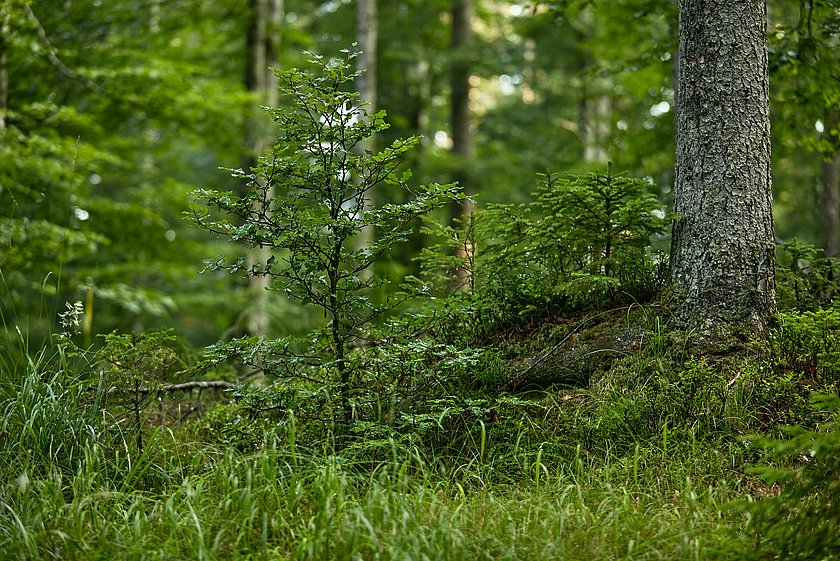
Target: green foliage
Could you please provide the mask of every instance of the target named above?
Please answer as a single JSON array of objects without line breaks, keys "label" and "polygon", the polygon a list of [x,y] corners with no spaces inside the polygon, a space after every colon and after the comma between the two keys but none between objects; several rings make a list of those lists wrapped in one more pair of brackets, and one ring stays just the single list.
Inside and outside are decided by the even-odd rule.
[{"label": "green foliage", "polygon": [[[67,311],[60,315],[60,321],[66,331],[54,336],[54,343],[44,349],[54,349],[57,359],[46,363],[44,368],[56,368],[60,371],[75,369],[79,371],[79,388],[60,377],[52,378],[49,385],[59,388],[82,389],[81,384],[88,383],[85,389],[95,397],[94,415],[101,415],[100,424],[107,432],[119,434],[127,451],[129,441],[133,442],[135,451],[144,452],[144,434],[154,431],[157,426],[165,423],[168,416],[167,407],[173,405],[173,401],[165,397],[167,388],[186,372],[203,373],[204,365],[193,366],[189,346],[181,339],[177,338],[172,330],[122,334],[113,333],[103,336],[101,345],[82,348],[74,342],[84,310],[80,303],[69,305]],[[147,410],[152,403],[158,406],[158,414],[153,421]],[[11,374],[21,368],[23,363],[13,364],[9,361]],[[183,402],[175,400],[175,407],[180,408]],[[197,408],[194,402],[190,407]]]},{"label": "green foliage", "polygon": [[840,480],[837,476],[840,471],[840,399],[835,395],[824,396],[814,398],[813,406],[822,419],[816,428],[788,427],[783,439],[756,438],[755,442],[766,450],[765,464],[755,470],[774,491],[769,497],[743,505],[753,516],[750,529],[757,542],[756,551],[747,553],[748,558],[764,559],[770,556],[787,559],[833,559],[840,555],[840,503],[836,500],[840,493]]},{"label": "green foliage", "polygon": [[112,333],[105,336],[102,348],[93,353],[94,364],[99,367],[109,391],[118,397],[121,408],[125,408],[125,413],[121,414],[114,412],[118,423],[126,425],[123,430],[127,433],[134,432],[137,449],[142,452],[144,446],[143,435],[144,425],[143,414],[148,405],[154,402],[157,392],[165,382],[171,382],[176,368],[185,366],[172,346],[178,342],[172,330],[155,332],[121,334]]},{"label": "green foliage", "polygon": [[0,492],[4,506],[0,514],[0,548],[10,558],[37,559],[71,558],[168,559],[242,559],[345,560],[374,558],[521,559],[659,559],[665,550],[674,559],[706,558],[715,548],[728,543],[727,520],[720,516],[720,506],[734,494],[724,485],[707,485],[695,480],[684,451],[656,464],[638,463],[637,479],[625,481],[615,476],[619,462],[610,470],[578,461],[563,472],[547,468],[540,455],[524,459],[532,476],[514,490],[510,485],[486,483],[478,469],[442,470],[415,449],[401,450],[395,443],[386,459],[365,473],[358,473],[336,457],[322,458],[315,452],[286,443],[268,442],[256,455],[209,449],[178,449],[162,438],[155,440],[164,466],[183,474],[149,490],[121,486],[103,466],[102,450],[93,450],[79,466],[78,471],[65,477],[4,478]]},{"label": "green foliage", "polygon": [[780,328],[771,334],[768,343],[772,356],[789,369],[800,372],[814,382],[827,384],[836,383],[836,373],[840,367],[840,307],[836,306],[829,308],[819,309],[811,311],[791,311],[780,314]]},{"label": "green foliage", "polygon": [[[452,405],[443,416],[453,415],[474,394],[481,401],[480,389],[487,386],[497,386],[506,378],[508,367],[498,352],[491,349],[461,347],[424,338],[396,336],[404,327],[390,325],[386,328],[391,337],[388,342],[354,350],[348,357],[348,363],[354,372],[353,387],[349,401],[353,414],[353,424],[348,433],[335,422],[342,420],[337,414],[341,404],[335,400],[341,389],[340,381],[325,375],[323,369],[312,367],[295,374],[289,364],[299,359],[291,351],[273,356],[271,343],[251,341],[240,346],[235,361],[247,364],[260,364],[268,376],[282,382],[267,388],[242,388],[232,393],[236,404],[213,411],[202,423],[202,432],[213,439],[246,450],[260,446],[266,437],[284,432],[291,423],[309,445],[331,449],[335,439],[341,437],[343,446],[352,446],[365,454],[377,442],[385,446],[385,439],[399,435],[409,440],[420,435],[417,418],[433,419],[447,403]],[[225,345],[225,350],[229,353],[233,345]]]},{"label": "green foliage", "polygon": [[453,225],[430,221],[422,227],[421,233],[430,237],[438,243],[423,246],[415,260],[420,261],[428,277],[440,285],[449,285],[457,292],[472,292],[476,289],[477,276],[481,274],[476,261],[476,243],[487,234],[484,227],[486,211],[475,211],[462,218],[453,218]]},{"label": "green foliage", "polygon": [[0,431],[4,436],[0,441],[2,459],[0,472],[8,476],[15,469],[25,469],[30,476],[43,476],[54,470],[70,475],[83,460],[88,448],[97,442],[109,442],[107,424],[104,420],[106,413],[106,387],[98,379],[91,379],[85,370],[74,371],[72,364],[60,350],[46,347],[25,363],[12,364],[6,361],[9,356],[5,355],[0,371],[2,386],[0,417]]},{"label": "green foliage", "polygon": [[113,333],[103,336],[103,347],[96,351],[96,356],[101,363],[110,367],[107,372],[109,382],[123,388],[131,388],[141,385],[150,388],[168,381],[172,381],[171,374],[175,366],[183,366],[172,346],[178,341],[171,329],[170,331],[122,334]]},{"label": "green foliage", "polygon": [[[249,171],[236,170],[233,175],[247,182],[248,193],[241,197],[228,192],[200,190],[196,197],[224,213],[218,220],[208,209],[196,209],[193,218],[200,227],[254,247],[267,249],[272,253],[265,262],[248,265],[242,257],[232,262],[219,259],[211,267],[254,276],[269,276],[273,288],[306,305],[311,304],[322,311],[329,325],[305,342],[307,358],[319,357],[315,376],[327,381],[335,373],[343,421],[351,420],[351,386],[352,366],[347,355],[349,346],[355,338],[362,338],[372,322],[417,292],[406,284],[404,293],[388,296],[382,303],[371,298],[371,293],[389,281],[371,272],[371,266],[407,238],[407,230],[414,220],[433,210],[455,202],[460,197],[454,184],[409,186],[410,172],[397,172],[407,152],[419,142],[417,138],[396,141],[379,152],[358,152],[364,140],[387,128],[383,111],[369,116],[357,94],[346,87],[359,74],[352,72],[352,61],[358,55],[345,50],[343,60],[312,56],[309,69],[292,69],[278,74],[284,105],[271,111],[281,133],[270,154],[262,156],[256,169]],[[409,197],[408,201],[370,208],[371,193],[376,186],[390,187]],[[302,356],[294,350],[295,341],[290,339],[269,345],[272,356]],[[299,360],[293,364],[306,369],[312,365]]]},{"label": "green foliage", "polygon": [[623,269],[632,268],[637,261],[644,261],[652,236],[664,234],[674,217],[665,213],[656,197],[650,193],[650,183],[644,180],[614,174],[610,165],[604,173],[590,173],[584,176],[556,177],[550,174],[542,176],[537,194],[537,205],[541,211],[542,220],[539,226],[541,239],[540,250],[544,261],[557,279],[569,271],[579,271],[607,277],[620,277]]},{"label": "green foliage", "polygon": [[552,310],[572,311],[613,305],[625,298],[635,301],[645,301],[657,294],[665,279],[665,262],[659,255],[655,261],[650,248],[655,237],[665,235],[673,218],[649,191],[648,181],[615,175],[609,167],[605,173],[559,177],[549,174],[543,176],[532,205],[491,205],[452,226],[433,225],[425,231],[439,241],[422,249],[419,259],[432,278],[450,285],[467,282],[468,294],[456,296],[455,301],[464,311],[467,324],[475,331],[514,320],[547,313]]},{"label": "green foliage", "polygon": [[[339,452],[334,454],[330,386],[290,378],[274,388],[236,391],[237,405],[224,405],[205,417],[194,434],[222,446],[180,443],[161,430],[148,439],[141,454],[124,444],[118,433],[103,429],[77,447],[68,468],[54,469],[49,450],[65,451],[72,434],[56,421],[42,438],[46,452],[39,470],[27,468],[26,439],[1,464],[0,549],[23,558],[47,558],[77,550],[122,558],[247,558],[256,552],[302,559],[351,559],[381,551],[433,557],[443,550],[472,558],[553,558],[658,559],[665,550],[673,558],[723,558],[749,549],[747,519],[721,510],[721,505],[746,496],[755,487],[742,472],[753,458],[732,436],[750,429],[756,409],[767,406],[766,392],[799,391],[798,380],[771,376],[753,356],[739,362],[692,360],[680,365],[668,351],[674,335],[648,313],[646,340],[655,341],[649,352],[629,353],[613,370],[623,368],[624,377],[603,378],[590,390],[564,390],[523,395],[494,395],[482,390],[507,375],[500,351],[441,344],[417,334],[374,338],[381,344],[355,349],[347,356],[358,366],[358,385],[351,399],[357,419]],[[154,371],[167,355],[131,337],[114,336],[109,358],[125,366],[126,381],[134,380],[130,366],[145,364]],[[84,399],[75,415],[111,421],[106,409],[87,409]],[[25,416],[8,415],[4,427],[15,432]],[[39,392],[61,391],[61,380],[50,381]],[[249,344],[240,346],[244,356],[267,348]],[[388,333],[409,332],[410,319],[404,324]],[[81,395],[91,395],[88,384],[80,380]],[[432,310],[421,325],[436,324]],[[103,401],[108,384],[100,383]],[[168,347],[166,333],[158,341]]]},{"label": "green foliage", "polygon": [[[475,18],[486,30],[465,53],[449,53],[448,3],[441,0],[380,3],[381,44],[401,47],[379,52],[379,101],[395,123],[391,130],[352,93],[351,53],[283,73],[284,106],[269,113],[281,125],[281,137],[254,169],[238,170],[220,191],[245,184],[249,193],[199,192],[211,209],[197,216],[207,229],[272,253],[266,262],[248,262],[243,245],[211,246],[178,223],[192,185],[213,183],[217,165],[239,166],[241,123],[253,104],[241,87],[248,11],[230,0],[98,3],[12,0],[0,8],[11,24],[0,45],[10,90],[0,141],[0,318],[6,331],[45,332],[66,301],[86,300],[62,316],[68,327],[84,320],[86,339],[115,326],[142,328],[178,321],[190,337],[216,341],[242,303],[227,274],[191,279],[193,256],[221,253],[208,269],[268,277],[293,302],[273,309],[284,333],[305,333],[310,310],[323,327],[303,337],[219,343],[202,369],[228,358],[278,384],[239,388],[193,426],[170,422],[201,413],[206,397],[169,416],[163,387],[177,377],[185,356],[170,331],[105,336],[102,349],[79,350],[64,336],[57,347],[3,339],[0,359],[0,552],[15,559],[368,559],[698,559],[748,557],[747,521],[721,506],[756,490],[744,469],[755,459],[735,437],[757,430],[773,434],[781,421],[817,428],[768,445],[779,497],[753,504],[761,554],[806,558],[838,556],[829,539],[836,531],[836,404],[816,413],[807,406],[811,391],[836,388],[840,319],[832,306],[838,270],[814,248],[795,242],[780,248],[780,329],[747,355],[692,358],[661,318],[645,317],[635,348],[586,348],[579,361],[601,352],[615,355],[588,387],[510,395],[496,391],[514,376],[512,356],[532,358],[561,339],[586,335],[573,329],[581,313],[650,299],[660,287],[668,263],[651,252],[671,220],[655,198],[667,199],[671,163],[675,6],[667,0],[569,1],[503,10],[477,1]],[[805,3],[797,26],[786,3],[771,0],[773,20],[774,103],[784,122],[774,124],[780,229],[797,230],[810,221],[801,187],[813,184],[819,161],[799,158],[807,150],[826,158],[836,151],[837,128],[826,111],[836,106],[837,86],[827,72],[836,58],[836,0]],[[413,218],[458,198],[452,186],[414,185],[463,171],[488,201],[521,202],[547,154],[563,170],[588,171],[580,156],[585,145],[611,154],[618,166],[663,185],[602,171],[586,175],[544,175],[534,203],[488,206],[451,227],[429,226],[423,260],[446,295],[427,308],[395,307],[419,287],[389,288],[384,267],[403,272],[413,252],[393,250],[415,240]],[[301,46],[332,53],[353,34],[352,2],[286,1],[280,59],[293,66]],[[446,77],[452,60],[471,58],[476,156],[468,162],[447,153]],[[374,133],[382,150],[363,154],[353,148]],[[27,5],[38,15],[49,43],[45,43]],[[419,182],[401,173],[409,161]],[[589,131],[605,132],[592,147]],[[557,324],[538,323],[563,312]]]},{"label": "green foliage", "polygon": [[[2,7],[9,24],[3,47],[9,94],[5,128],[0,131],[0,264],[9,289],[0,304],[43,332],[66,300],[78,300],[92,285],[96,298],[95,332],[177,325],[193,340],[213,341],[233,323],[244,298],[222,274],[187,280],[202,256],[234,250],[209,246],[205,237],[178,221],[192,186],[217,183],[216,166],[237,167],[242,157],[241,128],[254,103],[241,84],[247,57],[244,48],[251,12],[228,0],[208,4],[198,0],[148,5],[134,0],[100,5],[46,0],[36,5],[14,0]],[[444,142],[431,142],[447,129],[447,75],[451,62],[446,1],[412,1],[381,7],[379,25],[384,48],[379,52],[378,102],[395,126],[377,134],[380,145],[414,134],[430,139],[407,156],[420,183],[451,175],[455,168],[465,168],[486,201],[517,202],[526,199],[534,174],[545,167],[545,153],[559,170],[586,171],[593,164],[580,161],[590,130],[601,130],[596,147],[633,175],[653,177],[663,201],[672,182],[673,92],[672,76],[676,15],[673,3],[666,0],[622,0],[612,3],[562,2],[506,13],[478,3],[474,19],[487,29],[458,60],[470,58],[480,100],[474,108],[475,158],[453,158]],[[798,5],[771,0],[771,58],[773,77],[775,167],[779,231],[816,236],[812,192],[822,159],[836,151],[837,129],[825,115],[836,106],[837,86],[828,70],[836,59],[835,0]],[[285,3],[279,60],[296,65],[301,47],[331,53],[353,40],[352,4],[327,4],[298,0]],[[582,301],[598,300],[599,294],[617,290],[611,280],[588,277],[568,288]],[[392,256],[395,268],[408,268],[411,251]],[[397,190],[377,195],[378,202],[403,200]],[[299,333],[308,327],[286,321],[279,329]],[[536,286],[524,294],[539,296]],[[818,119],[825,132],[813,129]]]},{"label": "green foliage", "polygon": [[704,359],[689,360],[682,365],[668,358],[656,360],[655,356],[644,354],[623,358],[595,380],[592,388],[593,412],[584,422],[591,439],[600,446],[609,445],[618,450],[631,450],[639,440],[654,438],[666,432],[676,432],[681,439],[688,435],[697,435],[697,438],[714,440],[724,435],[739,432],[739,415],[743,413],[728,384],[731,374],[727,368],[710,364]]},{"label": "green foliage", "polygon": [[837,11],[840,5],[836,0],[817,0],[792,4],[775,0],[769,0],[769,10],[773,13],[768,38],[770,80],[774,84],[770,91],[773,120],[772,132],[774,180],[774,211],[777,235],[785,239],[797,236],[822,245],[828,243],[823,207],[828,204],[826,178],[821,176],[822,166],[832,161],[840,150],[840,130],[837,118],[837,108],[840,103],[840,83],[834,70],[840,62]]},{"label": "green foliage", "polygon": [[[215,173],[218,158],[234,158],[240,119],[248,100],[237,83],[239,73],[217,62],[227,55],[224,45],[236,43],[216,7],[206,10],[192,0],[178,4],[149,5],[134,1],[102,4],[47,1],[36,3],[13,0],[0,5],[0,69],[2,97],[0,119],[0,310],[10,325],[14,322],[30,332],[30,341],[46,341],[65,302],[94,298],[96,309],[86,304],[90,320],[85,336],[90,343],[98,332],[190,324],[189,336],[197,341],[213,341],[229,324],[235,298],[211,307],[217,315],[205,313],[214,292],[231,286],[209,277],[194,281],[193,273],[209,250],[207,238],[180,219],[194,185],[202,183]],[[194,14],[187,26],[181,16],[184,9]],[[208,30],[209,18],[217,18]]]},{"label": "green foliage", "polygon": [[795,239],[780,244],[777,249],[776,286],[777,303],[782,310],[788,309],[811,310],[821,307],[831,302],[835,293],[839,291],[840,267],[835,260],[823,256],[823,250]]},{"label": "green foliage", "polygon": [[669,331],[657,317],[646,317],[647,330],[641,352],[632,352],[614,362],[607,371],[595,375],[590,385],[595,409],[591,418],[580,423],[599,441],[630,447],[636,439],[648,438],[667,428],[695,433],[702,439],[727,439],[757,431],[772,433],[782,424],[809,425],[816,421],[809,404],[813,391],[831,391],[837,387],[838,344],[835,337],[838,312],[826,309],[813,312],[788,312],[781,314],[779,324],[766,340],[755,341],[747,354],[701,357],[694,356],[686,350],[684,334]]}]

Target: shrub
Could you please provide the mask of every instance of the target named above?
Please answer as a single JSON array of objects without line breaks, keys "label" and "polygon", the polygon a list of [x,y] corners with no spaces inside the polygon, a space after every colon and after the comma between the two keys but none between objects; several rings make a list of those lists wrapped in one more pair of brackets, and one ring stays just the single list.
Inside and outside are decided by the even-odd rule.
[{"label": "shrub", "polygon": [[644,180],[614,174],[610,164],[605,173],[590,173],[583,176],[558,177],[551,174],[542,175],[537,194],[537,205],[543,215],[536,235],[540,237],[539,253],[549,269],[560,280],[570,272],[577,271],[614,278],[619,277],[622,270],[632,270],[645,260],[651,237],[665,233],[673,217],[665,213],[656,197],[649,192],[651,184]]},{"label": "shrub", "polygon": [[791,426],[785,430],[787,439],[756,438],[756,442],[766,449],[766,465],[755,470],[769,485],[778,487],[779,491],[777,495],[743,505],[753,516],[752,529],[757,541],[756,551],[751,553],[756,559],[777,558],[793,560],[820,560],[837,559],[840,553],[840,477],[840,398],[834,395],[815,398],[813,403],[816,411],[824,418],[814,430]]},{"label": "shrub", "polygon": [[[228,353],[256,369],[299,380],[310,380],[329,387],[328,395],[336,395],[338,404],[328,408],[346,423],[353,418],[352,394],[358,385],[351,355],[351,344],[365,339],[372,322],[417,293],[417,287],[404,285],[403,292],[380,301],[370,296],[389,281],[371,271],[372,265],[407,238],[407,231],[416,218],[460,199],[455,184],[410,185],[408,172],[398,173],[405,156],[420,141],[415,137],[397,141],[376,153],[360,150],[367,138],[388,128],[382,111],[370,116],[365,110],[365,104],[348,86],[359,75],[351,70],[356,53],[345,51],[345,58],[328,60],[313,55],[307,67],[277,73],[284,106],[269,110],[279,126],[279,137],[271,152],[263,156],[254,170],[234,170],[233,175],[248,184],[246,196],[207,190],[197,191],[197,198],[223,214],[219,218],[204,207],[196,208],[193,219],[202,228],[271,253],[264,262],[248,265],[243,258],[229,262],[221,258],[210,265],[233,273],[269,277],[273,289],[322,312],[327,324],[306,338],[264,342],[240,339]],[[404,202],[372,207],[370,201],[375,187],[396,189]]]},{"label": "shrub", "polygon": [[674,216],[667,214],[654,196],[647,181],[614,174],[609,166],[605,172],[576,176],[542,175],[534,203],[527,205],[491,205],[452,226],[432,226],[426,231],[439,240],[422,251],[419,258],[428,274],[449,288],[459,276],[467,282],[468,293],[456,297],[454,303],[463,310],[465,321],[474,329],[480,330],[555,310],[569,311],[613,305],[627,292],[631,301],[647,300],[658,293],[665,278],[667,261],[660,256],[654,257],[650,251],[651,239],[665,234]]},{"label": "shrub", "polygon": [[768,343],[772,357],[787,368],[802,373],[814,382],[830,383],[837,382],[836,374],[840,369],[840,307],[835,306],[830,308],[818,309],[810,311],[789,311],[780,314],[779,328],[771,334]]},{"label": "shrub", "polygon": [[838,279],[840,279],[840,264],[835,260],[825,257],[822,249],[806,244],[795,238],[793,240],[780,244],[777,249],[776,284],[777,303],[781,309],[814,310],[832,302],[838,288]]}]

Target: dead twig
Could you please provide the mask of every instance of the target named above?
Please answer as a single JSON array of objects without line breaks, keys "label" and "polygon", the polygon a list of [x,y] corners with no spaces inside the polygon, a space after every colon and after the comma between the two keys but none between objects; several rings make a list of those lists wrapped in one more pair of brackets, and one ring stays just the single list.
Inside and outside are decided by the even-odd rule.
[{"label": "dead twig", "polygon": [[[142,387],[130,390],[137,393],[146,394],[160,392],[168,392],[189,391],[193,389],[219,388],[222,389],[235,389],[237,384],[225,381],[214,381],[194,381],[151,387]],[[108,389],[107,395],[112,395],[120,392],[124,389],[115,386]]]}]

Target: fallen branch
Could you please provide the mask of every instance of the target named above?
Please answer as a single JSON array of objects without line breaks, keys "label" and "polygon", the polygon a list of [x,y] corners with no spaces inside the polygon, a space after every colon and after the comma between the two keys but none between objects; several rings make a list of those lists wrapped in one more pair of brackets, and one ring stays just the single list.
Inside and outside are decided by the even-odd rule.
[{"label": "fallen branch", "polygon": [[237,384],[225,381],[192,381],[175,384],[171,384],[155,387],[142,387],[138,389],[125,389],[115,386],[110,388],[107,392],[108,396],[122,391],[145,394],[159,392],[167,392],[188,391],[194,389],[216,388],[227,389],[235,389]]}]

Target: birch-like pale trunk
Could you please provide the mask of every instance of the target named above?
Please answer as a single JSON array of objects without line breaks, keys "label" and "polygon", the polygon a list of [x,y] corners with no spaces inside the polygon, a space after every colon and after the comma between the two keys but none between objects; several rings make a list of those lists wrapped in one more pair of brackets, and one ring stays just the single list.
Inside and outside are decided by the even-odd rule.
[{"label": "birch-like pale trunk", "polygon": [[[358,47],[362,53],[356,58],[357,70],[363,72],[356,78],[355,85],[361,99],[368,104],[366,109],[371,116],[377,112],[377,97],[378,55],[377,51],[378,33],[378,19],[377,0],[357,0],[357,27],[356,31]],[[374,239],[376,231],[370,225],[362,230],[358,244],[363,247],[369,245]],[[364,220],[364,214],[372,208],[373,202],[370,192],[363,193],[359,208],[360,220]],[[358,152],[374,151],[376,139],[372,135],[358,145]],[[370,268],[362,272],[362,276],[368,277],[372,274]]]},{"label": "birch-like pale trunk", "polygon": [[[278,54],[280,39],[280,27],[283,16],[283,0],[250,0],[251,17],[247,38],[248,63],[246,68],[245,85],[248,90],[254,93],[259,102],[259,106],[252,107],[246,117],[245,141],[247,152],[243,159],[243,169],[249,169],[256,165],[259,155],[271,145],[273,131],[270,126],[270,121],[261,106],[276,106],[279,100],[279,94],[273,69],[278,65]],[[268,292],[269,276],[252,276],[249,281],[250,288],[253,298],[245,315],[246,330],[250,335],[265,336],[269,330]],[[269,251],[264,248],[258,248],[249,255],[250,264],[265,263],[269,256]]]},{"label": "birch-like pale trunk", "polygon": [[10,31],[10,27],[9,22],[10,18],[9,7],[8,3],[4,2],[0,5],[0,129],[6,128],[6,114],[8,106],[8,84],[7,61],[7,44],[6,39],[9,35]]},{"label": "birch-like pale trunk", "polygon": [[[473,35],[472,24],[473,11],[472,0],[453,0],[452,9],[452,29],[451,40],[452,64],[450,72],[451,105],[450,110],[450,125],[452,140],[452,151],[457,162],[454,177],[466,195],[473,195],[475,187],[471,171],[472,161],[474,157],[474,144],[470,105],[471,77],[472,73],[471,62],[472,56],[471,52]],[[452,210],[452,219],[468,220],[474,209],[474,205],[471,199],[465,197],[460,205],[455,205]],[[457,273],[455,288],[459,290],[467,290],[471,284],[470,271],[462,267]],[[470,243],[466,243],[456,249],[456,255],[471,261],[475,250]]]}]

